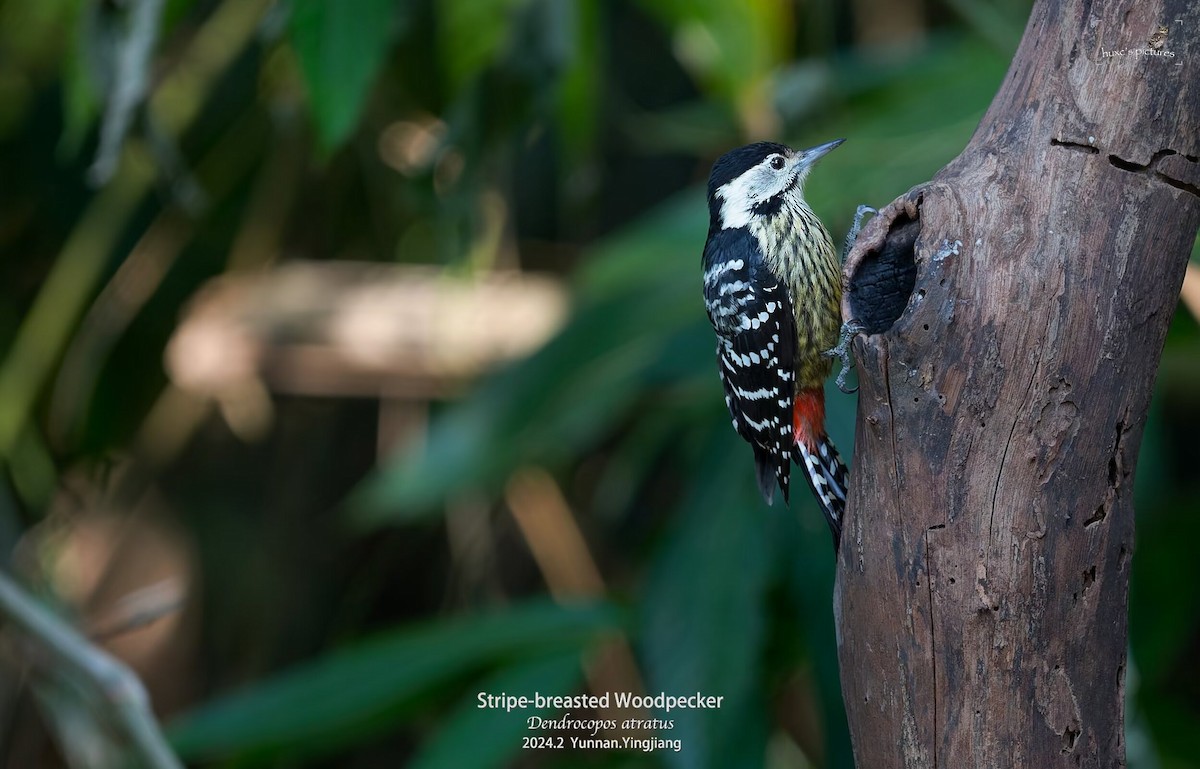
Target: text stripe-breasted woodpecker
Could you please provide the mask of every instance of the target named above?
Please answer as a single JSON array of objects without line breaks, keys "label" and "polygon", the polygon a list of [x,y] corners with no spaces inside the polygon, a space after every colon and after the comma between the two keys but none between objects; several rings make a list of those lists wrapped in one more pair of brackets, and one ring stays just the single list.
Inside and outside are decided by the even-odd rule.
[{"label": "text stripe-breasted woodpecker", "polygon": [[825,515],[837,548],[845,502],[848,472],[824,428],[824,385],[833,361],[822,353],[837,345],[840,325],[841,265],[828,232],[802,197],[803,182],[813,163],[843,141],[838,140],[799,152],[777,143],[759,142],[729,152],[715,162],[708,183],[710,224],[703,256],[705,305],[717,337],[718,368],[734,428],[753,448],[759,488],[770,505],[777,484],[787,504],[791,461],[800,466]]}]

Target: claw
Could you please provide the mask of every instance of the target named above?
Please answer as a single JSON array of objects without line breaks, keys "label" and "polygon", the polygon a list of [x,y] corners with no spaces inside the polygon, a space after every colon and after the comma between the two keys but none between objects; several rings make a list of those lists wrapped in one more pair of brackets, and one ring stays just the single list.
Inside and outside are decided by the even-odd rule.
[{"label": "claw", "polygon": [[878,213],[877,209],[867,205],[858,205],[852,225],[845,239],[842,251],[842,260],[844,263],[850,251],[853,247],[861,230],[863,218],[869,213],[873,215]]},{"label": "claw", "polygon": [[[841,362],[841,368],[836,380],[837,387],[844,393],[850,394],[858,391],[857,387],[847,389],[846,378],[852,366],[850,351],[850,344],[853,338],[865,328],[862,323],[856,320],[851,320],[841,327],[838,345],[822,354],[826,356],[838,358]],[[856,210],[852,225],[845,238],[842,253],[842,261],[844,262],[855,243],[861,230],[864,217],[868,214],[878,214],[877,209],[867,205],[859,205]]]},{"label": "claw", "polygon": [[837,387],[844,393],[851,394],[858,391],[858,387],[847,389],[845,380],[852,366],[850,351],[850,344],[854,337],[865,329],[864,325],[856,319],[843,324],[840,331],[838,346],[826,351],[822,355],[839,358],[842,366],[836,380]]}]

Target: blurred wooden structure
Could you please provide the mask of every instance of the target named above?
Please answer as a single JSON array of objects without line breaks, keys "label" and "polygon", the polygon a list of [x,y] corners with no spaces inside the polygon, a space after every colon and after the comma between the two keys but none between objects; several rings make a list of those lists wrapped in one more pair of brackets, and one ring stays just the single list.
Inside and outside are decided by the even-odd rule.
[{"label": "blurred wooden structure", "polygon": [[185,391],[218,398],[250,381],[260,382],[271,392],[305,395],[427,399],[446,397],[480,374],[536,349],[556,331],[566,317],[568,302],[565,289],[557,279],[520,273],[493,273],[475,281],[431,268],[347,262],[290,262],[258,273],[225,275],[211,282],[192,300],[167,348],[164,363],[173,383]]}]

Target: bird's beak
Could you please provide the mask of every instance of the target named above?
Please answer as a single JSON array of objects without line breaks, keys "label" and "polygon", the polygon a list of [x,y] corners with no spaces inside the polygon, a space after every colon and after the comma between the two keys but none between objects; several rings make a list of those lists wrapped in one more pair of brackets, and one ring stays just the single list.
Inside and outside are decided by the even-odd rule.
[{"label": "bird's beak", "polygon": [[808,149],[802,150],[797,152],[795,162],[798,168],[806,172],[819,159],[843,143],[846,139],[837,139]]}]

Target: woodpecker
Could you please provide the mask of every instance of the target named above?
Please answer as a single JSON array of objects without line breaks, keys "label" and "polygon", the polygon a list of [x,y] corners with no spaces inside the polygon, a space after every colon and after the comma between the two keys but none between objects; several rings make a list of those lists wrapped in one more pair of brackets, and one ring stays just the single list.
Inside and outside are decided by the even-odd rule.
[{"label": "woodpecker", "polygon": [[831,350],[838,344],[840,327],[841,265],[829,233],[803,198],[803,182],[816,161],[845,141],[839,139],[799,152],[777,143],[759,142],[733,150],[719,158],[712,168],[707,189],[710,223],[702,258],[705,306],[717,337],[718,370],[734,428],[753,448],[759,488],[768,505],[772,503],[777,484],[787,505],[791,462],[800,466],[822,510],[837,548],[846,498],[847,470],[824,427],[824,382],[832,370]]}]

